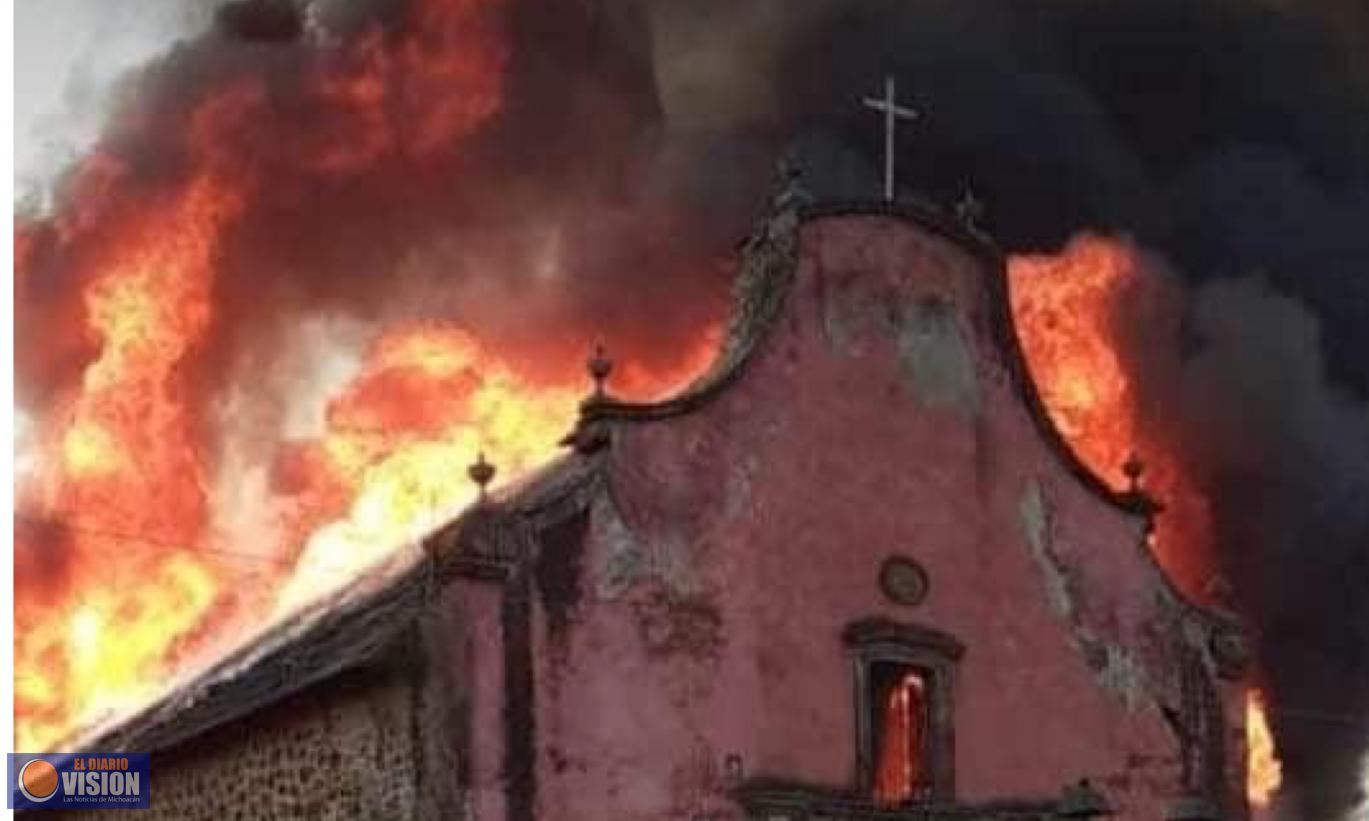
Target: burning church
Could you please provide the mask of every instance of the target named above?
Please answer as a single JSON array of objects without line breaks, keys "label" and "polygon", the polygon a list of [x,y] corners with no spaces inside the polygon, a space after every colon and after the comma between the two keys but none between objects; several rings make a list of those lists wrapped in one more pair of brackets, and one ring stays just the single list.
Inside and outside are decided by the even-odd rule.
[{"label": "burning church", "polygon": [[[860,1],[230,0],[111,91],[103,129],[16,220],[15,749],[151,752],[154,818],[782,819],[912,818],[1343,819],[1362,798],[1366,657],[1362,579],[1369,440],[1355,299],[1369,159],[1317,135],[1361,134],[1327,63],[1301,64],[1296,32],[1317,13],[1240,0],[1071,3],[890,4]],[[1319,94],[1278,95],[1293,76]],[[793,160],[767,189],[771,161]]]},{"label": "burning church", "polygon": [[1080,463],[1053,427],[1031,382],[1010,316],[1004,258],[967,212],[892,201],[809,203],[793,178],[741,249],[733,317],[714,363],[686,389],[657,402],[615,399],[612,360],[602,349],[588,363],[594,386],[558,459],[498,492],[486,490],[499,467],[480,457],[468,470],[481,495],[468,510],[411,549],[291,618],[95,741],[91,747],[155,751],[155,817],[581,819],[1017,818],[1237,819],[1246,817],[1243,646],[1234,619],[1193,605],[1166,578],[1147,544],[1157,506],[1145,493],[1143,465],[1127,464],[1131,487],[1116,493]]}]

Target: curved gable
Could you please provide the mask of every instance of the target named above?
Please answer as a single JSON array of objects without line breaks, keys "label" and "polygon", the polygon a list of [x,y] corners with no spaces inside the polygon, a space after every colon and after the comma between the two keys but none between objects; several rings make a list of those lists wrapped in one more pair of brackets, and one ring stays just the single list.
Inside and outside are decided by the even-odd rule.
[{"label": "curved gable", "polygon": [[[966,638],[968,696],[958,701],[970,728],[957,754],[981,762],[963,781],[971,791],[1004,781],[1043,790],[1045,774],[1078,765],[1082,775],[1112,755],[1141,761],[1203,760],[1190,777],[1214,792],[1222,772],[1225,720],[1210,645],[1217,620],[1186,604],[1168,583],[1145,544],[1151,503],[1139,494],[1115,494],[1078,462],[1049,421],[1027,373],[1009,316],[1003,258],[989,241],[921,206],[839,205],[773,214],[744,246],[736,316],[716,367],[682,395],[650,405],[591,399],[570,442],[605,465],[605,495],[595,513],[586,560],[585,588],[600,590],[611,572],[614,593],[588,605],[587,633],[606,646],[611,613],[625,601],[649,610],[688,600],[721,626],[724,665],[756,664],[776,702],[755,705],[760,739],[750,751],[767,766],[828,784],[842,780],[829,753],[850,744],[819,700],[847,685],[820,638],[855,618],[907,616],[874,589],[875,567],[892,552],[909,551],[928,567],[933,592],[917,618]],[[1033,711],[1075,716],[1082,737],[1034,760],[1021,739],[986,742],[996,722],[1020,723],[1020,736],[1061,731]],[[1034,698],[983,689],[984,676],[1027,675]],[[663,591],[667,604],[636,601],[643,590]],[[781,670],[797,662],[809,671],[803,684]],[[802,716],[807,734],[790,729],[784,715]],[[1089,747],[1103,737],[1121,745],[1110,752]]]}]

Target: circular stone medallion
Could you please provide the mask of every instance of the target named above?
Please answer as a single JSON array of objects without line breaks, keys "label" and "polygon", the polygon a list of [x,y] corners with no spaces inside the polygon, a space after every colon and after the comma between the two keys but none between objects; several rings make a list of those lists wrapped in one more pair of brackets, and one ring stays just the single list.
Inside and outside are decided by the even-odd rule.
[{"label": "circular stone medallion", "polygon": [[889,600],[895,603],[905,605],[917,605],[923,601],[928,591],[929,581],[926,572],[918,562],[905,556],[892,556],[885,560],[880,570],[879,579],[880,588]]}]

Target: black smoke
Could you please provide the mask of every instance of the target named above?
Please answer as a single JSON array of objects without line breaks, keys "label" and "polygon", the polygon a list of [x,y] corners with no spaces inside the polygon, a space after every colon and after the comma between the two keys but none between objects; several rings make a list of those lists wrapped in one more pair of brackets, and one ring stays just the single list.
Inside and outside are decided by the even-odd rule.
[{"label": "black smoke", "polygon": [[[1288,784],[1290,815],[1312,821],[1334,817],[1357,801],[1360,762],[1369,733],[1369,413],[1369,7],[1358,0],[926,0],[896,3],[859,0],[640,0],[512,0],[504,24],[511,49],[502,111],[469,140],[418,164],[395,156],[346,179],[311,174],[290,160],[333,123],[311,121],[300,78],[378,24],[389,38],[403,38],[415,0],[249,0],[225,5],[211,33],[178,47],[131,79],[100,148],[130,164],[141,188],[157,189],[183,172],[178,136],[192,101],[242,76],[262,78],[272,94],[268,117],[222,134],[224,148],[272,184],[226,240],[217,281],[220,331],[197,364],[211,383],[235,360],[266,356],[302,311],[329,310],[368,317],[407,301],[410,315],[455,317],[532,364],[559,350],[572,362],[595,334],[618,339],[619,356],[663,360],[720,308],[725,279],[715,265],[755,216],[779,151],[796,146],[811,190],[828,198],[868,196],[878,192],[880,132],[858,101],[891,72],[923,118],[901,131],[898,160],[903,187],[949,203],[968,185],[987,203],[989,226],[1008,251],[1050,251],[1081,230],[1125,233],[1168,262],[1183,285],[1177,336],[1134,328],[1135,355],[1146,362],[1148,411],[1185,443],[1217,505],[1222,555],[1242,603],[1253,615]],[[20,396],[38,404],[78,379],[83,343],[52,345],[52,328],[69,328],[78,285],[41,241],[17,301]],[[549,289],[529,260],[530,224],[561,245],[566,275]]]},{"label": "black smoke", "polygon": [[[879,189],[881,132],[874,116],[857,103],[890,72],[922,119],[901,129],[898,160],[903,187],[951,204],[967,185],[987,202],[993,231],[1008,251],[1054,250],[1079,230],[1127,235],[1161,259],[1145,288],[1172,294],[1170,322],[1148,324],[1121,305],[1117,316],[1143,380],[1145,414],[1180,448],[1214,505],[1221,564],[1255,629],[1261,674],[1274,702],[1272,719],[1285,774],[1284,815],[1307,820],[1337,818],[1360,801],[1369,731],[1369,374],[1369,58],[1369,6],[1354,3],[1160,2],[806,2],[660,10],[657,17],[688,34],[688,45],[657,57],[685,70],[701,59],[762,75],[737,81],[744,91],[679,104],[704,122],[720,111],[727,123],[701,151],[750,167],[756,142],[797,144],[812,189],[828,197],[873,196]],[[713,36],[699,35],[691,15],[710,20]]]}]

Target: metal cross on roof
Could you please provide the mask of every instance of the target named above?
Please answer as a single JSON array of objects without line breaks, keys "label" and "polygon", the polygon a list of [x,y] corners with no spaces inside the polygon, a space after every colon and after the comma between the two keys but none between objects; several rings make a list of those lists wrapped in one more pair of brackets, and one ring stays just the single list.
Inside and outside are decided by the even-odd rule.
[{"label": "metal cross on roof", "polygon": [[898,104],[896,98],[895,78],[891,75],[885,75],[883,97],[864,97],[861,102],[867,107],[883,113],[885,129],[884,152],[884,197],[886,202],[892,202],[895,196],[894,173],[894,162],[895,148],[894,144],[895,124],[897,119],[916,119],[920,114],[915,110]]}]

